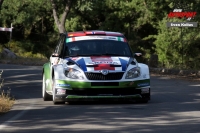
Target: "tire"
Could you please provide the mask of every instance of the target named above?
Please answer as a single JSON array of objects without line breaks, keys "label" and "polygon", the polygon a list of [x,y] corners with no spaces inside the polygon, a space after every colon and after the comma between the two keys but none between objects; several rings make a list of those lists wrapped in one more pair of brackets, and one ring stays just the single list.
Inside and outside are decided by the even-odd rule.
[{"label": "tire", "polygon": [[52,96],[47,93],[46,90],[45,77],[44,73],[43,75],[43,79],[42,88],[42,96],[44,101],[52,101]]},{"label": "tire", "polygon": [[65,102],[63,101],[59,101],[59,102],[55,100],[55,87],[54,83],[55,85],[55,80],[53,76],[52,85],[52,92],[53,96],[52,94],[53,103],[54,105],[61,104],[65,104]]},{"label": "tire", "polygon": [[148,103],[151,98],[151,91],[149,87],[149,93],[146,94],[141,97],[144,97],[137,102],[141,103]]}]

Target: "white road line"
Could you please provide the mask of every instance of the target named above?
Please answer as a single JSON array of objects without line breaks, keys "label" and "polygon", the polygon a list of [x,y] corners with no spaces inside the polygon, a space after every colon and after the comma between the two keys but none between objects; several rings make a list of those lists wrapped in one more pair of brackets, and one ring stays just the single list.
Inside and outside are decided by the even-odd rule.
[{"label": "white road line", "polygon": [[5,122],[0,125],[0,131],[9,127],[9,125],[10,127],[13,121],[18,119],[22,116],[28,111],[30,110],[35,102],[34,100],[30,105],[30,106],[27,107],[22,111],[16,115]]}]

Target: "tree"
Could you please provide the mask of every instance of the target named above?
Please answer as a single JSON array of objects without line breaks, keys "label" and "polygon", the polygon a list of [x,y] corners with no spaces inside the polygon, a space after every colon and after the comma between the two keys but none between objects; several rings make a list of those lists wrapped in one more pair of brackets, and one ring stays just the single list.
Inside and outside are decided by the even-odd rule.
[{"label": "tree", "polygon": [[105,21],[105,9],[107,8],[105,4],[105,0],[100,0],[102,1],[96,0],[85,0],[87,1],[82,0],[78,0],[73,6],[71,9],[69,16],[67,18],[65,26],[67,31],[76,31],[93,30],[103,29],[101,28],[101,24]]},{"label": "tree", "polygon": [[[66,32],[65,25],[70,26],[65,22],[70,23],[71,21],[76,28],[77,25],[78,23],[83,22],[82,29],[83,28],[84,30],[84,26],[83,26],[85,23],[83,21],[90,21],[90,23],[93,18],[94,20],[93,15],[91,16],[90,17],[91,13],[88,17],[88,12],[94,11],[95,7],[100,3],[103,3],[96,0],[59,0],[50,0],[52,5],[53,15],[55,21],[56,27],[57,27],[59,32],[62,33]],[[72,30],[68,27],[67,28],[68,30]],[[72,29],[77,29],[73,27],[72,25]],[[96,14],[100,13],[101,12],[96,12]],[[79,27],[81,27],[80,25]]]},{"label": "tree", "polygon": [[70,11],[72,4],[72,0],[65,0],[59,3],[62,3],[62,5],[65,5],[65,7],[60,19],[59,18],[58,11],[58,7],[61,8],[63,8],[58,6],[59,5],[58,1],[59,2],[59,0],[55,1],[57,0],[50,0],[51,4],[52,4],[53,16],[57,27],[60,33],[62,33],[66,32],[65,27],[65,25],[66,19]]},{"label": "tree", "polygon": [[4,0],[0,0],[0,10],[1,8],[1,7],[3,3]]},{"label": "tree", "polygon": [[[166,26],[166,22],[183,22],[187,20],[184,18],[180,19],[176,18],[172,19],[168,19],[166,14],[174,10],[172,9],[178,8],[183,9],[188,12],[188,9],[185,9],[187,7],[188,8],[192,11],[194,11],[198,12],[199,10],[199,5],[200,3],[196,1],[195,2],[187,1],[183,1],[188,5],[184,8],[184,7],[177,7],[177,3],[171,2],[173,1],[168,1],[168,5],[167,3],[165,8],[167,10],[161,10],[161,12],[165,12],[165,16],[161,16],[163,15],[161,14],[158,15],[160,19],[161,20],[157,19],[154,23],[158,26],[154,28],[158,29],[158,33],[153,35],[148,34],[150,35],[149,36],[145,38],[143,38],[149,40],[147,38],[155,39],[154,43],[156,47],[155,50],[156,54],[158,54],[159,60],[162,65],[166,67],[182,67],[186,68],[190,67],[193,68],[198,66],[200,54],[199,53],[200,50],[199,43],[197,43],[200,39],[199,33],[200,29],[199,27],[191,28],[182,27],[182,28],[175,27],[167,28]],[[194,22],[199,22],[199,16],[197,13],[197,16],[191,21]],[[153,9],[153,14],[157,13]],[[185,4],[180,4],[183,5]]]}]

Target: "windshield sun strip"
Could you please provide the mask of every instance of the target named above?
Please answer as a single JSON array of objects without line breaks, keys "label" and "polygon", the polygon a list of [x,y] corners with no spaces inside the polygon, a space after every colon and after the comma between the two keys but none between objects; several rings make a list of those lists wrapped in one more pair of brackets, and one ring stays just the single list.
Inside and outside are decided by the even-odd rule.
[{"label": "windshield sun strip", "polygon": [[66,38],[66,43],[77,41],[90,40],[107,40],[118,41],[127,42],[127,40],[126,39],[122,37],[108,36],[79,36],[81,37],[76,37]]}]

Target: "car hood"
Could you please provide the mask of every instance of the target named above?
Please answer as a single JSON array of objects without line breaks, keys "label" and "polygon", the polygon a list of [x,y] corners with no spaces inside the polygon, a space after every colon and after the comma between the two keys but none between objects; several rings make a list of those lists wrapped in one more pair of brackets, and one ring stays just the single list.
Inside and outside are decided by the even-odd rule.
[{"label": "car hood", "polygon": [[108,56],[91,56],[89,57],[73,57],[67,58],[67,60],[71,59],[71,60],[75,61],[78,66],[80,66],[83,71],[87,72],[91,72],[103,70],[118,71],[126,71],[127,67],[130,57],[124,57]]}]

